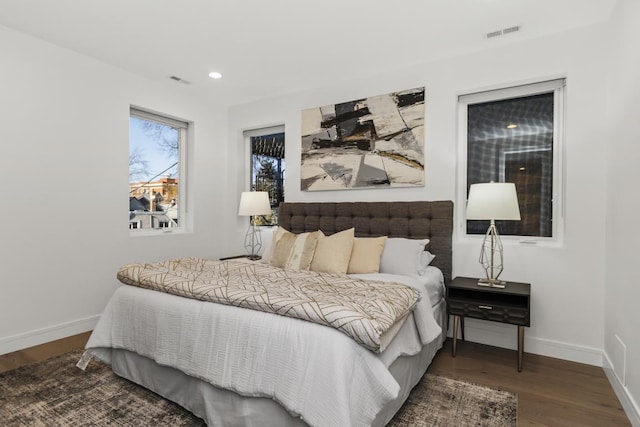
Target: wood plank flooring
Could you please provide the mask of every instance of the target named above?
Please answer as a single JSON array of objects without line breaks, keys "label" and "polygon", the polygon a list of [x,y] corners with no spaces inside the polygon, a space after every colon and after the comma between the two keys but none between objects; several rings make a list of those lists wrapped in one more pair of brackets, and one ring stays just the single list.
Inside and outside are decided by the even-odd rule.
[{"label": "wood plank flooring", "polygon": [[[429,369],[431,373],[513,392],[518,395],[519,426],[630,426],[629,422],[602,369],[597,367],[525,353],[523,371],[518,373],[516,367],[516,352],[468,342],[458,342],[457,357],[451,358],[451,340],[447,340],[443,349],[438,353]],[[0,356],[0,373],[75,349],[84,347],[90,333],[86,333]]]},{"label": "wood plank flooring", "polygon": [[516,365],[516,351],[498,348],[474,343],[458,341],[456,358],[451,357],[451,340],[449,339],[442,350],[438,353],[428,370],[430,373],[513,392],[518,395],[518,426],[631,426],[602,368],[548,357],[525,353],[522,372],[518,373]]},{"label": "wood plank flooring", "polygon": [[91,333],[87,332],[44,344],[39,345],[11,353],[0,355],[0,373],[6,371],[25,365],[44,360],[48,358],[62,354],[75,349],[85,348],[84,347]]}]

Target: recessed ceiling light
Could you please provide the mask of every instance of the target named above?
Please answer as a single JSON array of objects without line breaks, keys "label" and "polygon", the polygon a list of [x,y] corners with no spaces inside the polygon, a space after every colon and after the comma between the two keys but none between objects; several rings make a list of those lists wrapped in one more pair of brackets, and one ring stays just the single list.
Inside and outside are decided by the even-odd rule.
[{"label": "recessed ceiling light", "polygon": [[518,127],[518,125],[514,123],[511,123],[506,126],[509,129],[514,129]]},{"label": "recessed ceiling light", "polygon": [[214,79],[218,79],[222,78],[222,74],[218,72],[211,72],[208,74],[210,78]]}]

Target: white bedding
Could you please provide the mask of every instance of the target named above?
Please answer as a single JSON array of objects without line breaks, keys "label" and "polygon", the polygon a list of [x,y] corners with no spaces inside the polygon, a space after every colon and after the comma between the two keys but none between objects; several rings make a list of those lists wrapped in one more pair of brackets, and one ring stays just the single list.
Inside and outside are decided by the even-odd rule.
[{"label": "white bedding", "polygon": [[[307,423],[314,426],[354,426],[369,425],[383,406],[398,395],[400,387],[386,368],[401,355],[416,355],[423,346],[441,335],[441,330],[434,319],[430,299],[423,297],[385,352],[377,355],[359,345],[349,337],[329,327],[268,313],[199,301],[123,285],[114,294],[87,344],[91,354],[110,364],[111,348],[126,349],[147,357],[162,365],[170,366],[217,386],[248,396],[266,396],[274,399],[295,416],[299,416]],[[401,278],[393,275],[393,281],[402,281],[429,294],[417,278]]]},{"label": "white bedding", "polygon": [[[410,356],[418,353],[422,347],[437,337],[433,337],[429,331],[441,330],[433,316],[433,306],[439,303],[444,295],[444,279],[442,273],[437,267],[428,266],[425,275],[400,275],[386,274],[380,273],[351,275],[366,280],[373,280],[395,282],[400,282],[420,291],[422,297],[418,303],[420,310],[416,309],[412,315],[414,318],[414,322],[406,322],[393,338],[393,346],[387,345],[386,350],[379,354],[380,358],[387,367],[400,356]],[[427,298],[423,297],[426,293]]]},{"label": "white bedding", "polygon": [[425,289],[432,306],[438,303],[444,296],[445,287],[442,271],[436,267],[432,266],[427,266],[424,274],[417,274],[399,275],[378,273],[368,274],[353,274],[349,276],[360,278],[366,280],[372,280],[398,282],[411,286],[418,290],[424,295]]}]

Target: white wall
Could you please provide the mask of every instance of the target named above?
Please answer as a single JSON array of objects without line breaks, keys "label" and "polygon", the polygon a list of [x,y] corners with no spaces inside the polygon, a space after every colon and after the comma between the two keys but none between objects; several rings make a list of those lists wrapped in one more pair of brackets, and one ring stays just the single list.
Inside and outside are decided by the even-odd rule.
[{"label": "white wall", "polygon": [[[596,60],[604,51],[605,26],[596,26],[549,37],[503,45],[479,53],[421,65],[308,92],[288,95],[265,101],[231,108],[229,114],[229,136],[237,145],[229,153],[229,164],[245,161],[241,130],[276,123],[284,123],[286,134],[286,197],[288,201],[311,201],[458,200],[456,187],[458,158],[457,123],[457,96],[462,93],[486,88],[567,76],[567,91],[565,189],[566,199],[564,243],[559,246],[520,246],[516,243],[507,244],[504,279],[532,283],[532,325],[526,332],[525,351],[598,365],[602,363],[604,316],[604,268],[605,170],[602,160],[606,151],[605,107],[606,95],[605,78],[607,69],[603,61]],[[426,187],[417,189],[396,189],[301,192],[299,186],[301,109],[426,85]],[[516,347],[516,328],[507,325],[467,320],[467,339],[510,348]],[[455,237],[454,244],[454,275],[480,276],[482,272],[477,262],[480,240]],[[237,169],[235,194],[243,189],[246,170]],[[245,225],[239,222],[230,233],[230,239],[238,241]]]},{"label": "white wall", "polygon": [[[223,240],[214,238],[221,226],[219,206],[227,203],[226,111],[187,92],[187,86],[172,83],[156,84],[89,58],[0,26],[0,139],[2,146],[0,169],[3,184],[2,233],[0,251],[0,354],[91,329],[117,284],[115,276],[118,267],[126,262],[192,255],[219,256],[225,253]],[[193,218],[193,232],[180,235],[165,235],[158,237],[130,237],[127,227],[128,191],[128,120],[130,103],[195,122],[195,142],[190,148],[191,192],[189,201]]]},{"label": "white wall", "polygon": [[605,279],[606,296],[605,325],[605,365],[606,371],[627,411],[635,425],[640,425],[640,334],[637,329],[640,324],[640,311],[637,306],[640,301],[640,285],[637,279],[636,268],[638,261],[640,236],[637,215],[640,210],[639,186],[640,182],[640,144],[638,126],[640,115],[640,51],[637,47],[640,36],[640,1],[622,0],[618,4],[611,21],[612,37],[611,46],[609,124],[612,133],[607,140],[610,167],[607,179],[607,222],[606,263],[607,267]]}]

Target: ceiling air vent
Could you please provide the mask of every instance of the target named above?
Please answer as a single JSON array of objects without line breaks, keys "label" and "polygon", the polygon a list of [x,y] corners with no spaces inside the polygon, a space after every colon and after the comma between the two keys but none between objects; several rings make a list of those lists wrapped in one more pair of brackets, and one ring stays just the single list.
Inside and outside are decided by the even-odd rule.
[{"label": "ceiling air vent", "polygon": [[504,35],[512,33],[517,32],[521,29],[520,28],[519,26],[515,26],[507,28],[506,28],[502,30],[502,32]]},{"label": "ceiling air vent", "polygon": [[186,80],[185,80],[178,76],[173,75],[168,78],[170,79],[183,84],[190,84],[190,82]]},{"label": "ceiling air vent", "polygon": [[520,31],[520,26],[513,26],[511,27],[506,28],[499,30],[493,31],[485,34],[485,38],[489,39],[509,34],[514,33]]},{"label": "ceiling air vent", "polygon": [[486,34],[486,37],[487,39],[496,37],[500,36],[504,35],[503,34],[502,30],[497,30],[499,31],[494,31]]}]

